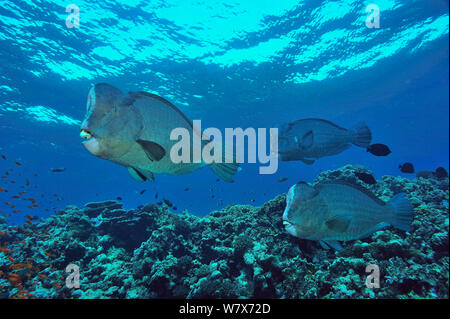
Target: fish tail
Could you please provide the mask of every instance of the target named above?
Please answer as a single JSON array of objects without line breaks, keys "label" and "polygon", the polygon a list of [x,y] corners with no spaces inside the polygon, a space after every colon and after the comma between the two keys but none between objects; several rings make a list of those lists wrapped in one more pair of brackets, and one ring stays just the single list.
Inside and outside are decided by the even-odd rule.
[{"label": "fish tail", "polygon": [[352,138],[352,143],[357,146],[361,147],[366,148],[370,145],[372,139],[372,135],[370,130],[365,123],[361,122],[352,127],[349,131],[350,131]]},{"label": "fish tail", "polygon": [[393,210],[392,215],[391,225],[395,227],[405,231],[410,231],[411,227],[411,224],[413,220],[413,206],[406,197],[404,193],[401,193],[394,196],[388,203]]},{"label": "fish tail", "polygon": [[233,175],[238,171],[239,167],[240,166],[236,163],[211,163],[210,166],[211,170],[222,179],[227,182],[231,182],[230,183],[234,182],[232,178]]}]

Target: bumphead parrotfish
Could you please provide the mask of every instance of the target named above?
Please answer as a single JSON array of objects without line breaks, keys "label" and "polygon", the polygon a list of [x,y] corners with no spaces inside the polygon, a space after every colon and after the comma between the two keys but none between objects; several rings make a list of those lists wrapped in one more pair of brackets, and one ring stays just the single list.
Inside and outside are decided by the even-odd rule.
[{"label": "bumphead parrotfish", "polygon": [[178,141],[170,140],[170,134],[174,128],[185,128],[191,135],[196,134],[201,138],[203,134],[193,127],[192,123],[181,111],[168,101],[156,95],[145,92],[131,92],[125,95],[117,88],[108,84],[103,83],[92,86],[88,96],[86,116],[81,126],[80,136],[84,139],[83,146],[92,154],[100,158],[111,161],[126,167],[133,178],[139,181],[154,180],[154,173],[181,174],[187,174],[209,165],[216,174],[225,181],[232,182],[232,177],[238,169],[238,165],[234,163],[215,163],[208,164],[204,162],[175,163],[171,160],[170,153],[172,146]]},{"label": "bumphead parrotfish", "polygon": [[287,232],[294,236],[304,239],[320,241],[323,246],[327,245],[337,249],[341,248],[337,241],[345,241],[363,238],[389,225],[406,231],[410,230],[413,217],[413,208],[411,204],[403,194],[395,195],[387,204],[365,189],[356,185],[350,185],[337,183],[331,184],[320,184],[313,187],[303,181],[291,187],[287,195],[287,205],[283,215],[283,223]]},{"label": "bumphead parrotfish", "polygon": [[284,125],[280,127],[279,138],[279,147],[278,152],[280,161],[292,161],[299,160],[307,164],[313,164],[316,159],[326,156],[330,156],[338,154],[349,148],[352,144],[364,148],[368,147],[371,141],[372,137],[370,130],[365,124],[360,123],[349,129],[342,128],[329,121],[321,119],[302,119]]}]

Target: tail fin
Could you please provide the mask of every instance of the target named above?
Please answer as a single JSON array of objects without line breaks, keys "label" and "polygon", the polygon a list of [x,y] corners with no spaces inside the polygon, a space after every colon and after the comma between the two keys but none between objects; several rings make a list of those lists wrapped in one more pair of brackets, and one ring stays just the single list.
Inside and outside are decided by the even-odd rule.
[{"label": "tail fin", "polygon": [[391,224],[395,227],[408,232],[411,228],[411,224],[413,220],[413,206],[405,196],[403,192],[393,197],[387,204],[391,206],[393,210]]},{"label": "tail fin", "polygon": [[370,144],[372,139],[372,135],[370,130],[366,125],[365,123],[358,123],[353,127],[349,130],[353,138],[352,141],[353,144],[360,147],[367,148]]},{"label": "tail fin", "polygon": [[211,163],[210,167],[214,173],[218,175],[219,177],[225,181],[232,183],[233,182],[232,176],[238,171],[239,167],[240,166],[236,163]]}]

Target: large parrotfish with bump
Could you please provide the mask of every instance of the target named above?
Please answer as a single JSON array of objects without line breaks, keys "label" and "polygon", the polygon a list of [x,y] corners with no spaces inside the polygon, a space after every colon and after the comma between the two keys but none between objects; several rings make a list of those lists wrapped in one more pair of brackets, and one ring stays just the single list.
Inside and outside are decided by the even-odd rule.
[{"label": "large parrotfish with bump", "polygon": [[174,163],[170,157],[170,150],[177,141],[171,140],[170,135],[174,128],[186,128],[192,136],[196,133],[201,138],[201,132],[194,128],[192,123],[181,111],[168,101],[156,95],[145,92],[131,92],[125,94],[117,88],[108,84],[102,83],[93,86],[88,95],[86,116],[81,126],[80,136],[84,139],[83,146],[94,156],[125,166],[132,177],[139,181],[154,180],[154,173],[179,174],[187,174],[209,165],[212,170],[221,178],[228,182],[233,182],[232,177],[238,169],[238,165],[234,163],[214,163],[208,164],[204,162]]},{"label": "large parrotfish with bump", "polygon": [[388,202],[384,202],[363,187],[351,184],[337,183],[319,184],[313,187],[303,181],[291,187],[287,195],[287,204],[283,216],[283,223],[286,230],[291,235],[304,239],[319,241],[323,247],[341,248],[339,241],[348,241],[363,238],[387,226],[391,225],[405,231],[410,231],[414,212],[411,204],[404,194],[397,194]]}]

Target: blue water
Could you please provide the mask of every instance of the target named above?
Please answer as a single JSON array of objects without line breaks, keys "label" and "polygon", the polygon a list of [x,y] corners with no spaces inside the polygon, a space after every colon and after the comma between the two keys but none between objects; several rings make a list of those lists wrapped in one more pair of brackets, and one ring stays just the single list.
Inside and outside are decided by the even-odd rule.
[{"label": "blue water", "polygon": [[[286,191],[298,180],[312,181],[322,170],[335,169],[347,164],[360,164],[372,169],[376,178],[386,175],[413,177],[400,172],[397,167],[400,162],[413,162],[417,170],[433,170],[439,166],[449,167],[449,77],[448,52],[449,10],[447,1],[300,1],[296,0],[264,1],[249,0],[231,1],[164,0],[156,1],[75,1],[80,9],[80,28],[66,28],[66,1],[0,1],[0,151],[8,160],[0,160],[1,174],[8,169],[9,175],[0,182],[9,192],[0,194],[0,208],[4,214],[11,210],[4,203],[24,187],[27,197],[36,198],[40,208],[28,209],[29,202],[20,200],[14,202],[22,212],[11,217],[13,221],[20,222],[25,214],[45,216],[68,205],[82,206],[86,203],[122,197],[126,209],[168,198],[181,210],[186,209],[192,214],[203,215],[230,204],[261,204]],[[216,181],[216,175],[206,168],[185,176],[157,175],[155,182],[138,183],[130,177],[124,168],[90,155],[81,144],[79,128],[85,113],[87,95],[92,83],[107,82],[126,91],[149,91],[168,99],[192,119],[201,119],[204,127],[274,127],[293,120],[311,117],[325,118],[345,128],[363,120],[371,128],[375,142],[387,144],[393,152],[388,157],[374,157],[356,146],[336,156],[321,158],[312,167],[299,162],[281,162],[275,175],[259,175],[259,164],[244,164],[232,184]],[[380,28],[367,28],[365,7],[372,2],[380,7]],[[63,173],[50,172],[54,167],[66,167]],[[279,177],[289,177],[288,181],[280,184]],[[27,177],[31,185],[24,185]]]}]

